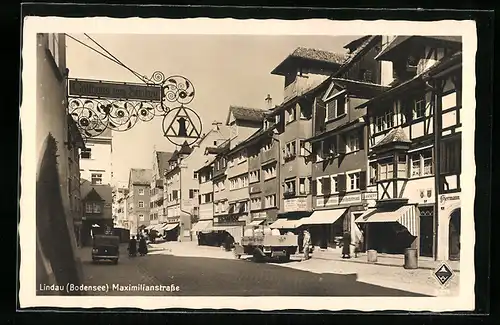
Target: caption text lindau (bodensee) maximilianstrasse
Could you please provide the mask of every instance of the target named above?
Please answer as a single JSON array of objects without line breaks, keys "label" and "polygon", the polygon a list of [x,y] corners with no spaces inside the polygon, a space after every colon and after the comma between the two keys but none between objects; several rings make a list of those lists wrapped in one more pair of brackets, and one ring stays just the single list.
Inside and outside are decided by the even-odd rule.
[{"label": "caption text lindau (bodensee) maximilianstrasse", "polygon": [[72,292],[89,292],[87,293],[96,292],[108,292],[112,291],[125,292],[149,292],[153,291],[162,292],[180,292],[180,287],[174,284],[166,285],[158,285],[136,284],[130,284],[126,285],[118,284],[89,285],[77,285],[69,283],[65,285],[48,285],[40,284],[39,291],[54,291],[71,293]]}]

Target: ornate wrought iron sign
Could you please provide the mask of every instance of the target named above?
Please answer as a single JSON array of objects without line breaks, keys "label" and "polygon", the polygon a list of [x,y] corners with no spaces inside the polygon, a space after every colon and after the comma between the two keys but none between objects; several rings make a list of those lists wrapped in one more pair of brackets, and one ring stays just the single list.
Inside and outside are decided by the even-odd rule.
[{"label": "ornate wrought iron sign", "polygon": [[190,145],[201,137],[202,125],[201,120],[194,110],[185,106],[194,100],[195,92],[193,84],[185,77],[176,75],[167,77],[161,72],[157,71],[151,77],[146,79],[144,84],[75,79],[68,79],[68,106],[69,112],[77,124],[84,138],[99,136],[107,129],[120,132],[130,130],[139,122],[149,122],[155,117],[163,117],[163,134],[172,144],[180,145],[187,141]]}]

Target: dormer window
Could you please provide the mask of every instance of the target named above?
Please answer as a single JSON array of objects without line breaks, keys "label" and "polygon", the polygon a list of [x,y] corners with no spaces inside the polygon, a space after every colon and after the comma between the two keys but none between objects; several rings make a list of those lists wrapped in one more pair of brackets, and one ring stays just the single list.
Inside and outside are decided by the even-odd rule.
[{"label": "dormer window", "polygon": [[342,96],[334,99],[326,103],[326,121],[329,121],[337,118],[345,114],[345,98],[346,97]]}]

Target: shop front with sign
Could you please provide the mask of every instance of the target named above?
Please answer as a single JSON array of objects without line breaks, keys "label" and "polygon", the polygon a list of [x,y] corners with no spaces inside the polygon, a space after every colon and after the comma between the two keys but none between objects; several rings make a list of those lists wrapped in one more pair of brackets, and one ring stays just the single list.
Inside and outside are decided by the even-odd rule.
[{"label": "shop front with sign", "polygon": [[437,259],[442,260],[460,260],[460,246],[461,224],[461,197],[460,193],[450,193],[448,194],[443,194],[438,196],[438,217],[439,221],[438,234],[438,254]]}]

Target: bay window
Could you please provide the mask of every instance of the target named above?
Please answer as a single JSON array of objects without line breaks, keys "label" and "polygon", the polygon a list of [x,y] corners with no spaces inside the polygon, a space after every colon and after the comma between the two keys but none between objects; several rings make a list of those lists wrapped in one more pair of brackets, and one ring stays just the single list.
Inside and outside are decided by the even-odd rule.
[{"label": "bay window", "polygon": [[441,173],[460,173],[461,169],[461,141],[460,136],[451,140],[446,140],[441,143],[441,151],[440,155],[441,159]]},{"label": "bay window", "polygon": [[377,165],[375,162],[371,162],[369,165],[370,174],[369,175],[370,184],[375,184],[375,183],[377,180]]},{"label": "bay window", "polygon": [[394,164],[393,159],[392,157],[379,161],[379,165],[378,180],[382,180],[391,179],[394,177],[393,174],[393,166]]},{"label": "bay window", "polygon": [[407,178],[408,176],[407,165],[407,155],[405,154],[398,154],[397,163],[397,177],[400,178]]}]

